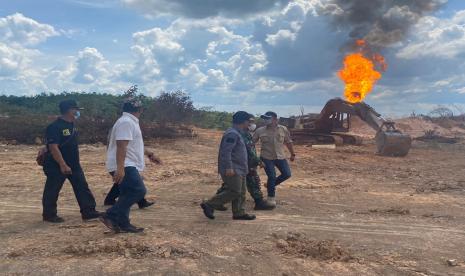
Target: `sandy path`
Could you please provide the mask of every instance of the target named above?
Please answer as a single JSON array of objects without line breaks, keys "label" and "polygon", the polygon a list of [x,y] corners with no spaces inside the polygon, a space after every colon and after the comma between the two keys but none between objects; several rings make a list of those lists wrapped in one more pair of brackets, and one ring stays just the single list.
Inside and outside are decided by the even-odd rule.
[{"label": "sandy path", "polygon": [[[44,177],[32,160],[37,149],[25,146],[0,146],[0,227],[0,271],[9,274],[62,275],[136,274],[141,275],[208,275],[217,274],[240,275],[465,275],[465,222],[463,198],[465,194],[464,145],[446,146],[426,146],[418,143],[407,158],[399,159],[380,157],[373,154],[373,146],[347,147],[336,150],[315,150],[302,146],[297,147],[298,161],[292,164],[293,178],[278,190],[279,208],[272,212],[256,212],[258,219],[252,222],[231,221],[229,212],[217,212],[217,219],[210,221],[203,216],[198,205],[202,199],[211,196],[219,184],[215,171],[216,159],[216,146],[220,133],[206,130],[197,139],[159,142],[153,144],[166,163],[162,167],[150,166],[145,174],[150,198],[156,199],[156,206],[147,210],[133,210],[132,215],[135,224],[147,227],[143,235],[119,235],[105,234],[105,229],[97,222],[82,223],[70,185],[65,185],[59,200],[59,212],[67,220],[62,226],[41,223],[41,199]],[[81,150],[84,170],[99,205],[111,183],[103,168],[104,147],[83,146]],[[446,263],[446,259],[458,259],[460,265],[450,268]],[[246,206],[251,210],[253,205],[249,198]]]}]

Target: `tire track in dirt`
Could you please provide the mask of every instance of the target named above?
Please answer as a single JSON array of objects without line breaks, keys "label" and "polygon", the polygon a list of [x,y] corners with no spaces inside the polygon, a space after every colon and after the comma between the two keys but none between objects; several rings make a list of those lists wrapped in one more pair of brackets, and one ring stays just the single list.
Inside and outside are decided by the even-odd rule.
[{"label": "tire track in dirt", "polygon": [[[420,238],[419,233],[456,235],[465,238],[465,231],[455,228],[439,226],[431,224],[411,224],[388,222],[381,220],[373,220],[351,219],[350,222],[325,218],[316,216],[301,216],[295,215],[291,216],[278,214],[265,214],[259,213],[256,221],[252,222],[234,222],[235,224],[248,225],[258,228],[267,228],[269,229],[282,227],[297,230],[312,230],[336,232],[377,235],[404,236]],[[173,212],[172,210],[159,208],[151,210],[145,210],[141,212],[133,212],[134,216],[137,220],[154,222],[155,221],[165,223],[165,222],[185,224],[193,223],[200,224],[204,218],[200,210],[194,212],[192,209]],[[41,213],[41,205],[21,205],[4,202],[0,202],[2,209],[1,213],[7,212],[30,213]],[[79,212],[79,208],[65,207],[60,207],[60,212],[67,214]],[[229,215],[224,221],[221,215],[214,223],[230,223]],[[204,223],[212,223],[209,220]]]},{"label": "tire track in dirt", "polygon": [[[389,222],[368,220],[361,220],[356,223],[350,223],[332,220],[326,220],[320,217],[301,217],[297,220],[293,219],[284,219],[272,216],[264,216],[260,214],[255,222],[244,222],[240,223],[234,222],[236,224],[247,224],[257,228],[257,232],[262,228],[276,228],[280,227],[290,229],[294,231],[305,230],[315,230],[336,232],[379,235],[406,236],[416,238],[420,238],[418,232],[423,232],[431,234],[443,235],[441,234],[457,235],[464,239],[465,231],[453,228],[438,227],[434,225],[424,225],[410,226],[403,224]],[[155,217],[144,216],[141,220],[155,221],[159,221],[161,217],[163,221],[171,221],[175,222],[185,220],[192,222],[192,218],[197,217],[203,219],[203,215],[199,212],[190,214],[184,212],[184,216],[176,215],[174,217],[172,213],[164,212],[157,212]],[[218,222],[230,223],[230,218],[228,217],[223,221],[221,217]]]}]

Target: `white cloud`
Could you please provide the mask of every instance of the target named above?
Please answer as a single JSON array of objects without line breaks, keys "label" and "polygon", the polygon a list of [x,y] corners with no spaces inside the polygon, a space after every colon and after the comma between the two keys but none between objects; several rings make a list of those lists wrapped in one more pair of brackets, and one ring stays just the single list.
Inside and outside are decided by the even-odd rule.
[{"label": "white cloud", "polygon": [[290,4],[280,13],[269,16],[263,20],[257,20],[254,32],[254,40],[260,42],[267,59],[267,65],[261,75],[276,78],[286,82],[303,82],[313,80],[328,78],[338,69],[336,66],[339,62],[340,58],[340,48],[346,41],[346,34],[337,29],[333,29],[329,23],[328,18],[319,15],[323,1],[295,1]]},{"label": "white cloud", "polygon": [[183,31],[176,32],[171,29],[165,30],[160,29],[162,28],[154,28],[149,30],[138,32],[136,32],[133,36],[135,44],[140,44],[149,46],[151,50],[161,55],[165,55],[166,54],[171,55],[175,55],[180,54],[183,50],[183,48],[176,40],[182,35]]},{"label": "white cloud", "polygon": [[226,76],[225,75],[221,69],[208,69],[207,72],[208,79],[207,80],[206,85],[215,89],[224,89],[228,87],[229,83],[228,77]]},{"label": "white cloud", "polygon": [[133,40],[134,44],[131,49],[136,61],[131,65],[125,67],[128,69],[123,71],[123,75],[129,81],[140,82],[138,81],[151,82],[164,78],[169,79],[170,81],[174,80],[174,77],[179,74],[179,69],[188,63],[184,61],[184,49],[179,40],[185,35],[185,27],[175,28],[172,24],[169,28],[163,29],[157,27],[152,29],[137,32],[133,34]]},{"label": "white cloud", "polygon": [[[193,21],[177,20],[165,29],[157,28],[138,32],[133,35],[134,41],[132,49],[135,54],[135,63],[125,67],[129,68],[122,76],[128,76],[127,80],[146,80],[150,83],[162,83],[167,86],[160,88],[165,90],[176,89],[181,89],[193,92],[203,93],[209,91],[220,93],[230,93],[237,90],[255,89],[258,78],[253,77],[266,66],[266,58],[259,43],[251,41],[251,37],[236,34],[224,26],[222,21],[214,20]],[[158,74],[150,74],[153,69]]]},{"label": "white cloud", "polygon": [[119,67],[110,68],[109,63],[97,49],[88,47],[80,51],[74,56],[66,57],[46,55],[37,49],[38,45],[45,43],[51,37],[62,35],[66,37],[72,35],[72,31],[56,30],[53,26],[38,22],[21,14],[17,13],[0,18],[0,78],[4,91],[8,92],[12,91],[19,94],[32,94],[47,91],[54,92],[77,90],[114,91],[123,85],[120,80],[113,82],[113,76]]},{"label": "white cloud", "polygon": [[461,94],[465,94],[465,85],[464,87],[458,88],[456,90],[457,93]]},{"label": "white cloud", "polygon": [[15,43],[25,46],[29,46],[36,45],[47,40],[49,37],[58,36],[59,32],[55,30],[53,26],[47,24],[43,24],[36,21],[30,18],[26,17],[20,13],[15,13],[15,14],[0,18],[0,41]]},{"label": "white cloud", "polygon": [[200,70],[197,64],[191,63],[184,67],[180,68],[179,72],[182,80],[183,80],[187,88],[188,87],[198,88],[204,85],[209,79],[207,75],[200,71]]},{"label": "white cloud", "polygon": [[26,49],[22,48],[21,49],[10,47],[4,43],[0,43],[0,77],[15,76],[22,69],[24,69],[30,60],[30,56],[31,52]]},{"label": "white cloud", "polygon": [[133,45],[131,48],[135,61],[133,64],[129,64],[119,65],[118,73],[121,80],[126,81],[130,83],[147,83],[154,79],[159,77],[160,73],[160,69],[158,64],[150,49],[141,45]]},{"label": "white cloud", "polygon": [[75,63],[75,68],[76,72],[73,81],[80,83],[88,84],[104,80],[109,76],[108,66],[108,62],[98,50],[94,48],[87,47],[78,53],[77,59]]},{"label": "white cloud", "polygon": [[438,57],[444,59],[452,59],[464,54],[465,54],[465,10],[457,12],[452,18],[449,18],[442,19],[434,17],[426,17],[420,20],[412,31],[412,40],[398,52],[397,57],[405,59],[412,59]]},{"label": "white cloud", "polygon": [[278,33],[272,34],[268,34],[266,39],[265,41],[269,44],[273,46],[278,46],[279,44],[288,43],[295,41],[296,38],[296,34],[287,29],[283,29],[276,32]]},{"label": "white cloud", "polygon": [[268,11],[281,8],[287,4],[290,0],[233,0],[205,0],[201,1],[185,0],[122,0],[122,3],[128,6],[136,9],[147,15],[152,16],[168,15],[183,16],[191,18],[204,18],[217,16],[232,17],[240,17],[253,16]]},{"label": "white cloud", "polygon": [[44,42],[50,37],[57,36],[60,34],[52,26],[40,23],[19,13],[18,13],[0,18],[0,79],[2,82],[3,89],[8,89],[17,93],[31,94],[36,89],[44,89],[45,87],[41,79],[44,74],[43,70],[35,67],[34,62],[35,59],[42,56],[42,53],[33,47],[40,43]]}]

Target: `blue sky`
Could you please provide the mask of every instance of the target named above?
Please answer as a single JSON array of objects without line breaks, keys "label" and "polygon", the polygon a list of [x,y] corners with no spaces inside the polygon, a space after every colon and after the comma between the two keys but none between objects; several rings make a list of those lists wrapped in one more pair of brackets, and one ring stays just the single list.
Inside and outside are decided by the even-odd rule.
[{"label": "blue sky", "polygon": [[[299,113],[302,105],[307,112],[318,112],[328,99],[342,96],[344,86],[336,75],[346,51],[344,45],[350,43],[350,26],[334,24],[334,18],[341,15],[342,6],[335,10],[336,0],[258,0],[254,1],[236,0],[104,0],[100,1],[82,0],[3,0],[0,4],[0,68],[1,94],[30,95],[42,92],[79,91],[120,93],[133,84],[138,84],[142,92],[149,95],[156,95],[163,91],[182,89],[191,95],[197,106],[211,106],[215,109],[231,111],[242,109],[257,113],[272,109],[284,116]],[[389,67],[366,101],[388,116],[403,116],[413,111],[426,113],[438,105],[448,106],[457,112],[465,109],[465,2],[460,0],[428,0],[432,2],[447,2],[437,10],[412,17],[409,11],[411,25],[406,34],[396,41],[380,48],[381,53],[386,57]],[[389,3],[393,0],[379,0]]]}]

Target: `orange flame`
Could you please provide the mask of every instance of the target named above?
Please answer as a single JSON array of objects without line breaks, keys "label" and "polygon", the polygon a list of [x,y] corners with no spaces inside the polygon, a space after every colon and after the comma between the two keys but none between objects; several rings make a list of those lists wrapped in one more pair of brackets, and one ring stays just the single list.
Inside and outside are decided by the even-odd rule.
[{"label": "orange flame", "polygon": [[361,39],[357,39],[359,40],[355,40],[357,41],[355,42],[357,46],[363,47],[367,45],[366,44],[365,40]]},{"label": "orange flame", "polygon": [[[387,65],[383,56],[379,54],[374,54],[371,60],[367,58],[360,52],[349,54],[344,58],[344,66],[338,73],[339,77],[345,82],[345,88],[344,95],[347,100],[352,103],[361,102],[371,91],[374,85],[382,76],[380,72],[376,70],[374,62],[382,71],[386,71]],[[357,40],[356,42],[357,46],[363,47],[367,46],[364,40]]]}]

